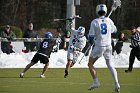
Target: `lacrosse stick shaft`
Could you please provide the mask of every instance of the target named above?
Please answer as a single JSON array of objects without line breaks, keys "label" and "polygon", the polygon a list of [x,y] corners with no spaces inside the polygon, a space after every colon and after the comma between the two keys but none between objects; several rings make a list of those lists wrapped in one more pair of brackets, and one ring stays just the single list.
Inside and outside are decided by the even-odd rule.
[{"label": "lacrosse stick shaft", "polygon": [[109,18],[112,13],[113,11],[113,9],[112,9],[109,14],[108,16]]},{"label": "lacrosse stick shaft", "polygon": [[90,44],[82,57],[78,63],[81,64],[81,62],[85,55],[91,47],[91,46]]},{"label": "lacrosse stick shaft", "polygon": [[54,21],[62,21],[69,20],[73,20],[77,18],[80,19],[82,18],[78,15],[76,15],[74,16],[69,18],[59,19],[54,19]]}]

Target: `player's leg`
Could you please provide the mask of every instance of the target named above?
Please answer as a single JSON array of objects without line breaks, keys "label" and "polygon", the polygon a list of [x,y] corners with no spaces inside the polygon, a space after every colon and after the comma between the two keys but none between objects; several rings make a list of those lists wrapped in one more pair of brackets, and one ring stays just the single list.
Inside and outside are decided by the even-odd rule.
[{"label": "player's leg", "polygon": [[140,47],[136,54],[136,58],[140,61]]},{"label": "player's leg", "polygon": [[114,80],[115,90],[115,92],[118,92],[120,89],[120,85],[119,85],[117,72],[114,66],[110,60],[108,59],[106,59],[106,62],[107,66],[109,69]]},{"label": "player's leg", "polygon": [[112,52],[110,47],[109,46],[104,54],[103,54],[105,58],[107,67],[108,67],[114,80],[115,90],[115,92],[118,92],[120,88],[120,85],[119,85],[117,72],[112,62]]},{"label": "player's leg", "polygon": [[45,78],[44,72],[45,73],[47,71],[49,64],[49,58],[48,57],[43,55],[39,55],[40,64],[41,63],[45,64],[44,65],[44,67],[40,76],[40,78]]},{"label": "player's leg", "polygon": [[102,47],[96,46],[95,46],[91,52],[88,64],[89,70],[91,75],[93,79],[93,83],[91,85],[88,89],[89,90],[91,90],[95,88],[98,88],[100,85],[99,81],[96,74],[96,70],[94,66],[94,64],[98,58],[102,56],[103,52],[102,49],[103,51]]},{"label": "player's leg", "polygon": [[[68,58],[68,62],[66,66],[64,78],[66,78],[68,76],[69,70],[72,66],[73,67],[76,62],[78,58],[78,57],[77,55],[75,59],[75,53],[72,55],[74,56],[73,60],[69,59]],[[72,58],[72,57],[71,56],[71,58]]]},{"label": "player's leg", "polygon": [[23,78],[25,73],[29,68],[35,64],[36,63],[32,62],[28,64],[20,74],[20,78]]},{"label": "player's leg", "polygon": [[45,73],[48,69],[49,63],[45,64],[45,65],[42,72],[40,76],[40,78],[45,78],[44,72]]},{"label": "player's leg", "polygon": [[72,65],[73,67],[73,62],[72,64],[73,60],[73,51],[72,51],[68,49],[67,60],[67,62],[65,70],[64,78],[66,78],[69,74],[69,70],[71,67]]},{"label": "player's leg", "polygon": [[24,73],[32,66],[38,62],[39,58],[37,52],[32,59],[31,61],[32,62],[28,64],[25,68],[20,74],[20,78],[23,78],[24,77]]},{"label": "player's leg", "polygon": [[125,70],[126,74],[128,72],[132,72],[134,62],[136,53],[135,52],[133,48],[130,53],[129,60],[129,66],[127,70]]},{"label": "player's leg", "polygon": [[67,77],[69,73],[69,69],[73,66],[72,60],[68,59],[68,61],[66,65],[64,78],[66,78]]},{"label": "player's leg", "polygon": [[98,58],[93,58],[91,57],[90,56],[88,65],[90,73],[93,79],[97,78],[96,77],[96,71],[93,65],[94,65],[94,64],[97,59]]},{"label": "player's leg", "polygon": [[88,89],[89,90],[91,90],[95,88],[98,88],[100,85],[99,81],[96,74],[96,70],[94,66],[93,66],[96,61],[98,58],[93,58],[91,57],[90,56],[88,65],[90,73],[93,79],[93,83],[91,85]]},{"label": "player's leg", "polygon": [[136,52],[136,56],[139,61],[140,61],[140,46],[139,46]]}]

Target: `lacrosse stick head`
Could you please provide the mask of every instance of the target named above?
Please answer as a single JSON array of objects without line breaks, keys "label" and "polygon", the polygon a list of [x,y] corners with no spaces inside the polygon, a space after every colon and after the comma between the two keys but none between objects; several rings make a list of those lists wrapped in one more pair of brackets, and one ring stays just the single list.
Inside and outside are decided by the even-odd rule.
[{"label": "lacrosse stick head", "polygon": [[113,0],[112,10],[114,11],[118,8],[116,7],[121,7],[121,1],[119,0]]},{"label": "lacrosse stick head", "polygon": [[60,21],[57,19],[53,19],[53,21]]},{"label": "lacrosse stick head", "polygon": [[74,18],[78,18],[80,19],[82,18],[78,15],[75,15]]},{"label": "lacrosse stick head", "polygon": [[112,13],[114,11],[118,8],[116,7],[121,7],[121,1],[119,0],[113,0],[113,4],[111,8],[111,10],[108,16],[109,18]]}]

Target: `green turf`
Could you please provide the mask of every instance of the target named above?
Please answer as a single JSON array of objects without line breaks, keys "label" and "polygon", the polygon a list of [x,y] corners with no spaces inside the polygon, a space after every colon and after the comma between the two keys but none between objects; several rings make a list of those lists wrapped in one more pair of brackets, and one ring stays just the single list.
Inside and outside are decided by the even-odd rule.
[{"label": "green turf", "polygon": [[[64,69],[58,69],[50,68],[46,74],[45,73],[46,78],[42,79],[43,78],[39,78],[39,75],[42,70],[43,69],[39,69],[35,68],[37,69],[30,69],[26,74],[24,78],[19,78],[19,73],[24,69],[0,69],[0,93],[113,93],[113,80],[107,68],[97,68],[97,73],[101,84],[100,88],[98,88],[92,91],[88,91],[87,89],[90,84],[91,84],[92,80],[90,75],[88,69],[85,68],[81,69],[76,69],[74,68],[70,70],[70,76],[67,78],[63,78],[64,73]],[[121,89],[120,93],[140,93],[140,68],[134,69],[132,73],[124,73],[124,70],[126,69],[119,68],[117,69],[121,88]]]}]

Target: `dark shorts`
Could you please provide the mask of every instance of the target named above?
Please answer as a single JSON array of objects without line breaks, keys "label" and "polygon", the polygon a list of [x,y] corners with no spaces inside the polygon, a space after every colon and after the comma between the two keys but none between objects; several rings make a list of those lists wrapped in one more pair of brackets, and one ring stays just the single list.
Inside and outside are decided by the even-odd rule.
[{"label": "dark shorts", "polygon": [[39,63],[47,64],[49,62],[49,58],[46,56],[36,53],[32,59],[31,62],[36,63],[39,61],[41,62]]}]

